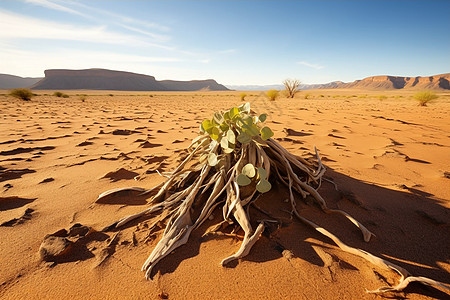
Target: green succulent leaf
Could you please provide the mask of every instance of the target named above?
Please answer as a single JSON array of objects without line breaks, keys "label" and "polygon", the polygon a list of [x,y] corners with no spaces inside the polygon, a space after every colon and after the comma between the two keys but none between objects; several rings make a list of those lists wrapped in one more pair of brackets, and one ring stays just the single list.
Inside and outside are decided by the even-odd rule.
[{"label": "green succulent leaf", "polygon": [[232,119],[239,115],[239,109],[236,107],[234,107],[230,109],[229,113],[230,119]]},{"label": "green succulent leaf", "polygon": [[243,127],[243,131],[252,137],[260,134],[260,131],[256,124],[252,124],[254,125],[244,125]]},{"label": "green succulent leaf", "polygon": [[229,111],[228,111],[223,114],[225,115],[223,115],[225,120],[231,120],[230,113]]},{"label": "green succulent leaf", "polygon": [[217,155],[214,153],[209,153],[208,157],[207,158],[208,163],[210,166],[214,166],[217,165],[218,161]]},{"label": "green succulent leaf", "polygon": [[257,183],[256,188],[256,190],[261,193],[265,193],[271,190],[271,186],[270,182],[264,179],[262,179]]},{"label": "green succulent leaf", "polygon": [[210,132],[210,131],[214,126],[212,122],[209,120],[207,119],[203,121],[202,124],[201,124],[204,130],[204,131],[209,132]]},{"label": "green succulent leaf", "polygon": [[237,139],[241,144],[245,144],[250,142],[252,139],[252,137],[248,134],[246,132],[242,132],[238,135]]},{"label": "green succulent leaf", "polygon": [[264,127],[260,130],[261,136],[263,140],[267,140],[273,136],[274,134],[270,128],[266,126],[267,127]]},{"label": "green succulent leaf", "polygon": [[222,131],[225,132],[229,129],[229,125],[224,122],[219,125],[221,126],[219,126]]},{"label": "green succulent leaf", "polygon": [[267,115],[265,114],[261,114],[258,118],[260,122],[265,122],[265,121],[267,117]]},{"label": "green succulent leaf", "polygon": [[247,113],[250,113],[250,104],[251,103],[247,102],[246,103],[242,105],[239,107],[240,111]]},{"label": "green succulent leaf", "polygon": [[228,138],[227,140],[227,138],[223,136],[220,141],[220,144],[223,149],[225,149],[229,148]]},{"label": "green succulent leaf", "polygon": [[259,178],[262,180],[266,180],[267,178],[267,173],[265,169],[263,168],[257,168],[257,171],[259,175]]},{"label": "green succulent leaf", "polygon": [[236,180],[238,184],[238,185],[242,186],[246,186],[250,184],[251,182],[251,180],[245,175],[241,173],[242,174],[239,174]]},{"label": "green succulent leaf", "polygon": [[220,132],[219,128],[217,127],[212,127],[210,135],[211,138],[215,140],[218,140]]},{"label": "green succulent leaf", "polygon": [[236,142],[236,138],[235,134],[233,130],[229,129],[226,134],[227,139],[229,143],[235,144]]},{"label": "green succulent leaf", "polygon": [[250,163],[247,163],[242,169],[242,174],[246,175],[248,178],[252,178],[256,175],[256,171],[254,165]]}]

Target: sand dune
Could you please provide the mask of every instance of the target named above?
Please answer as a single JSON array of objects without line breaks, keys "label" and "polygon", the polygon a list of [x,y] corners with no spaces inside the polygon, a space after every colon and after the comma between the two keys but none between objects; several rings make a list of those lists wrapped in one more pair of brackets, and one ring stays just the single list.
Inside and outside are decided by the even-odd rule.
[{"label": "sand dune", "polygon": [[[158,263],[153,281],[146,281],[140,268],[162,234],[162,225],[149,232],[148,228],[152,220],[139,219],[119,232],[99,231],[121,217],[144,210],[147,199],[131,197],[129,193],[95,202],[99,194],[110,189],[131,186],[149,188],[165,180],[157,173],[171,171],[180,161],[180,155],[197,134],[199,123],[218,109],[224,109],[240,104],[239,92],[132,93],[86,92],[89,96],[83,101],[72,91],[66,100],[42,94],[27,103],[0,94],[0,253],[0,299],[52,299],[66,297],[79,299],[379,299],[365,291],[396,282],[398,275],[374,266],[355,256],[342,252],[333,242],[293,219],[283,210],[289,210],[288,191],[274,182],[272,190],[258,200],[258,206],[283,220],[280,228],[268,226],[247,257],[226,268],[220,266],[220,260],[238,250],[243,232],[233,232],[232,228],[204,235],[208,228],[218,222],[222,212],[218,210],[214,217],[193,233],[188,242]],[[350,245],[373,253],[406,268],[415,275],[429,277],[450,285],[450,163],[450,94],[441,93],[441,97],[427,107],[418,107],[408,92],[384,92],[386,100],[378,100],[380,93],[349,90],[314,90],[306,100],[303,92],[293,99],[282,98],[272,103],[258,92],[248,93],[247,99],[255,111],[265,112],[276,139],[290,152],[305,157],[314,156],[315,145],[328,169],[320,192],[332,208],[344,209],[368,227],[377,236],[367,244],[344,217],[323,214],[320,210],[297,199],[300,213],[327,228]],[[407,299],[443,299],[450,296],[443,291],[413,283],[406,291]],[[249,210],[256,220],[268,217],[256,210]]]}]

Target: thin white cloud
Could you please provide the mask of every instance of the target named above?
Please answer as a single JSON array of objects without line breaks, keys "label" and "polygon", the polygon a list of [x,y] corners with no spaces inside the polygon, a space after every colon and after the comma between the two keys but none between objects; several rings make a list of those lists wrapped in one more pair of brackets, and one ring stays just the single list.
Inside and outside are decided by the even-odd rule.
[{"label": "thin white cloud", "polygon": [[297,63],[297,64],[306,66],[312,68],[319,70],[325,68],[325,67],[320,65],[314,64],[304,61],[300,61],[298,62]]},{"label": "thin white cloud", "polygon": [[[169,31],[169,27],[158,24],[139,20],[114,13],[101,9],[96,8],[74,1],[42,0],[25,0],[25,2],[41,6],[50,9],[61,11],[72,14],[81,16],[94,21],[98,21],[98,16],[102,15],[112,19],[111,24],[115,24],[128,30],[149,36],[160,41],[166,41],[170,39],[170,37],[166,35],[157,34],[135,27],[136,26],[150,28],[159,30],[165,32]],[[90,11],[95,12],[95,17],[79,10],[68,7],[71,5],[80,8],[85,11]],[[136,25],[131,27],[129,24]]]},{"label": "thin white cloud", "polygon": [[0,9],[0,28],[3,28],[0,32],[0,38],[9,39],[38,39],[61,40],[67,40],[109,44],[133,45],[155,47],[167,50],[175,50],[175,48],[160,44],[147,42],[146,40],[134,35],[118,33],[108,30],[106,26],[80,26],[57,22],[42,20],[22,15],[16,14],[6,11]]},{"label": "thin white cloud", "polygon": [[166,41],[170,40],[170,37],[166,35],[163,35],[157,34],[144,30],[130,26],[120,23],[115,23],[118,25],[128,30],[132,31],[145,35],[149,36],[160,41]]},{"label": "thin white cloud", "polygon": [[228,49],[219,51],[218,50],[218,54],[232,54],[237,52],[237,50],[235,49]]},{"label": "thin white cloud", "polygon": [[88,18],[90,18],[91,17],[87,15],[78,11],[62,5],[46,0],[25,0],[26,3],[29,3],[51,9],[65,12],[81,16]]}]

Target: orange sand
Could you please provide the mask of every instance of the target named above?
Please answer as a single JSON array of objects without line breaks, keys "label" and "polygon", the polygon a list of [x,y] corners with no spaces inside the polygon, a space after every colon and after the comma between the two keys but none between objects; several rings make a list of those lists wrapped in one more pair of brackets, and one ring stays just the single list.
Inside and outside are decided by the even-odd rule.
[{"label": "orange sand", "polygon": [[[221,213],[192,234],[190,241],[160,262],[153,281],[146,281],[140,268],[159,238],[161,231],[152,234],[146,242],[145,222],[123,229],[111,256],[96,268],[96,257],[112,233],[93,235],[80,250],[59,264],[42,262],[37,252],[45,235],[78,223],[100,229],[123,216],[143,210],[146,202],[94,204],[99,193],[113,188],[131,186],[150,187],[163,181],[155,170],[170,171],[177,163],[177,150],[185,148],[197,134],[199,122],[217,110],[240,105],[239,92],[205,92],[167,93],[117,92],[67,91],[71,96],[66,99],[41,94],[28,103],[0,95],[0,204],[0,282],[0,299],[155,299],[167,297],[171,299],[374,299],[378,297],[364,292],[396,281],[396,274],[375,267],[359,258],[341,251],[329,240],[301,224],[279,209],[288,209],[286,190],[279,184],[257,202],[260,206],[286,220],[286,226],[277,231],[264,233],[247,257],[227,268],[220,267],[220,261],[239,249],[241,232],[234,238],[221,235],[202,235],[206,229],[220,221]],[[248,92],[247,100],[255,111],[268,113],[268,123],[283,146],[296,155],[310,156],[317,147],[327,167],[326,177],[335,182],[341,192],[337,192],[332,184],[324,182],[320,192],[330,206],[348,211],[377,235],[370,243],[363,242],[359,232],[347,221],[336,215],[326,215],[298,200],[300,213],[333,232],[346,243],[391,260],[418,276],[425,276],[450,284],[450,190],[450,164],[450,98],[448,92],[427,107],[418,107],[409,93],[337,90],[301,92],[295,99],[281,98],[271,103],[257,92]],[[413,283],[406,291],[408,299],[437,299],[450,297],[442,291]],[[140,174],[136,181],[122,171],[112,180],[103,176],[121,168]],[[129,135],[113,135],[117,129],[131,131]],[[76,94],[89,94],[84,102]],[[389,98],[381,101],[376,97],[385,94]],[[133,231],[137,240],[133,244]]]}]

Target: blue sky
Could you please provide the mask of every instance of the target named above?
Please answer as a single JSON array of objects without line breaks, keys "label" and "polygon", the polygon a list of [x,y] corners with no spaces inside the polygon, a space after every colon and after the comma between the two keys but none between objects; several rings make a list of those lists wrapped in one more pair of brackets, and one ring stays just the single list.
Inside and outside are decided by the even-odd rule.
[{"label": "blue sky", "polygon": [[0,73],[32,77],[42,77],[45,69],[58,68],[80,69],[89,68],[103,68],[135,72],[154,76],[158,79],[190,80],[212,78],[223,84],[235,85],[252,84],[278,84],[287,78],[298,78],[304,83],[324,83],[336,80],[351,81],[374,75],[426,76],[450,72],[450,1],[311,1],[186,1],[111,1],[33,0],[13,1],[1,0],[0,5]]}]

